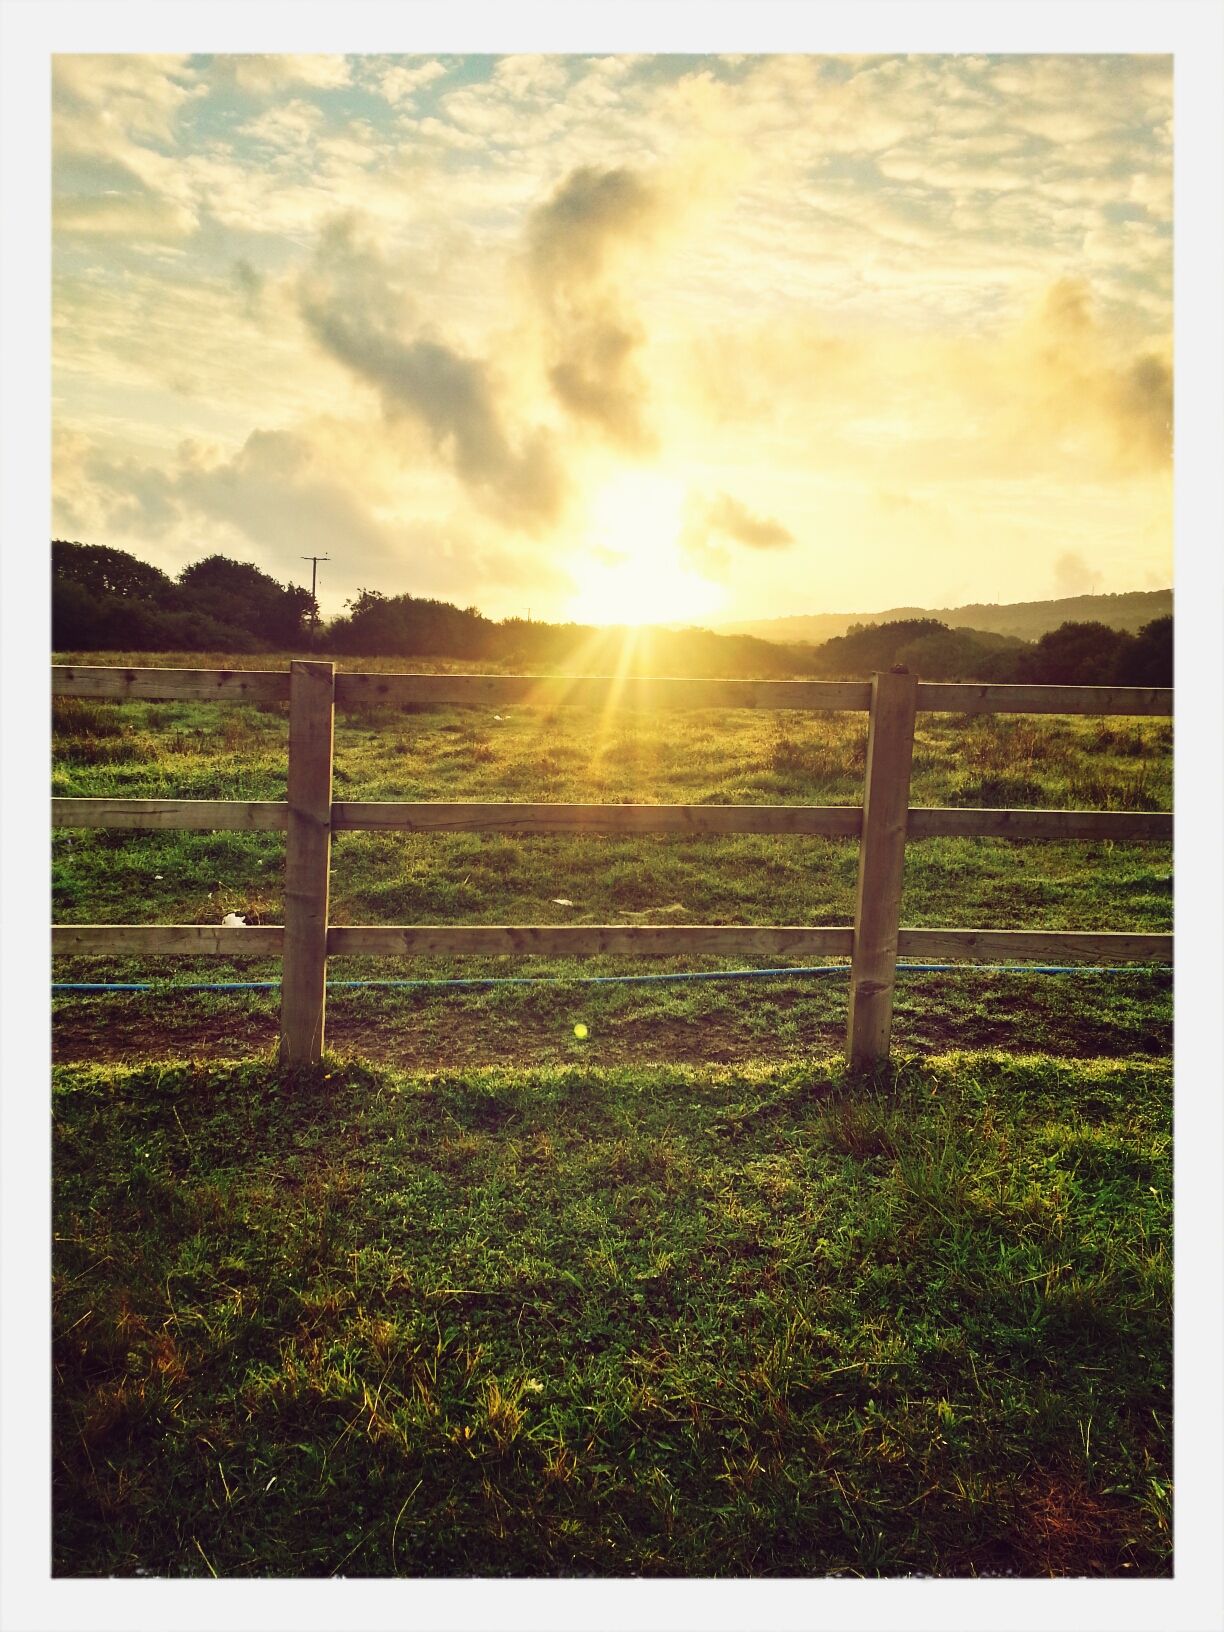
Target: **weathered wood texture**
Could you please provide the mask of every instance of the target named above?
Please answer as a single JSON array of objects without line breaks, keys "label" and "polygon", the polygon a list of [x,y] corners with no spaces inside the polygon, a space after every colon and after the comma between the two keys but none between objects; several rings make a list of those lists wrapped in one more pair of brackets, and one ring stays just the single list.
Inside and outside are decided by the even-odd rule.
[{"label": "weathered wood texture", "polygon": [[[861,828],[861,806],[617,805],[548,803],[335,801],[332,805],[332,831],[480,831],[523,834],[641,834],[710,836],[747,833],[857,838]],[[1126,842],[1171,839],[1174,821],[1170,813],[910,807],[907,833],[909,840],[941,836],[994,836],[1028,840],[1107,840]],[[52,827],[133,829],[284,830],[288,824],[288,804],[280,801],[173,800],[57,797],[51,800]]]},{"label": "weathered wood texture", "polygon": [[[767,708],[859,712],[870,707],[870,682],[700,679],[680,677],[595,677],[423,674],[346,672],[334,677],[338,705],[430,703],[573,705],[585,707]],[[81,697],[283,702],[289,698],[289,675],[282,671],[150,668],[56,665],[52,667],[52,695]],[[919,682],[919,710],[974,714],[1000,712],[1169,716],[1173,712],[1172,688],[1057,686]]]},{"label": "weathered wood texture", "polygon": [[1172,964],[1174,935],[1163,933],[1096,932],[1033,930],[902,928],[897,939],[901,956],[932,961],[951,960],[1006,962],[1023,959],[1058,963],[1087,962],[1108,964],[1139,962]]},{"label": "weathered wood texture", "polygon": [[871,1069],[887,1058],[891,1029],[894,979],[908,817],[908,805],[918,681],[912,674],[879,673],[874,677],[865,776],[863,821],[861,830],[847,1045],[848,1058],[853,1067]]},{"label": "weathered wood texture", "polygon": [[104,924],[100,925],[58,925],[52,927],[52,951],[54,955],[174,955],[275,956],[282,951],[284,931],[281,926],[155,925]]},{"label": "weathered wood texture", "polygon": [[283,671],[208,670],[165,668],[92,667],[53,665],[52,670],[52,696],[160,700],[213,700],[237,702],[285,702],[290,694],[290,675]]},{"label": "weathered wood texture", "polygon": [[333,806],[332,830],[480,831],[522,834],[618,834],[705,835],[763,833],[854,837],[859,833],[862,812],[858,806],[773,806],[568,804],[564,803],[392,802],[338,801]]},{"label": "weathered wood texture", "polygon": [[266,830],[284,830],[288,822],[288,804],[279,801],[171,800],[57,797],[52,799],[52,827],[135,829]]},{"label": "weathered wood texture", "polygon": [[1110,715],[1171,715],[1173,711],[1173,689],[1167,688],[1110,687],[919,682],[918,710],[966,713],[1020,713]]},{"label": "weathered wood texture", "polygon": [[1031,840],[1107,840],[1127,842],[1171,839],[1174,821],[1170,813],[1095,811],[996,809],[938,807],[910,807],[907,836],[911,840],[942,836],[990,836]]},{"label": "weathered wood texture", "polygon": [[328,933],[328,955],[397,956],[522,955],[560,957],[584,957],[607,953],[655,956],[697,955],[850,956],[853,937],[851,928],[786,926],[567,925],[563,926],[388,926],[332,927]]},{"label": "weathered wood texture", "polygon": [[[333,805],[332,830],[477,831],[525,834],[646,834],[706,836],[747,833],[839,837],[859,836],[863,814],[859,806],[655,805],[616,805],[548,803],[338,801]],[[909,807],[907,829],[909,840],[942,836],[987,836],[1048,840],[1111,840],[1122,842],[1170,839],[1173,831],[1170,813],[984,809],[952,807]]]},{"label": "weathered wood texture", "polygon": [[[329,955],[404,956],[439,955],[506,955],[585,956],[608,952],[650,955],[721,954],[849,957],[854,933],[849,928],[730,926],[613,926],[537,927],[491,926],[332,927],[328,932]],[[899,954],[912,960],[1009,962],[1018,960],[1172,964],[1174,937],[1169,934],[981,929],[902,928],[898,935]],[[274,956],[282,950],[282,926],[156,925],[54,925],[51,946],[54,955],[175,955]]]},{"label": "weathered wood texture", "polygon": [[304,661],[291,664],[287,800],[289,813],[286,846],[284,950],[283,954],[280,1059],[285,1066],[317,1064],[324,1046],[334,708],[334,666],[330,663]]},{"label": "weathered wood texture", "polygon": [[677,677],[594,677],[367,673],[346,672],[336,675],[337,706],[420,703],[501,706],[516,704],[594,708],[742,708],[837,711],[862,711],[870,705],[869,682],[773,681],[705,679]]}]

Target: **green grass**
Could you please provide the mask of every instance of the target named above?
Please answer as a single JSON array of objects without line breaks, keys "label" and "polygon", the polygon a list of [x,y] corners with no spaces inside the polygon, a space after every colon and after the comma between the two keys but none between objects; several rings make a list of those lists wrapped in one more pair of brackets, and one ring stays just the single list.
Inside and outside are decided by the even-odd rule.
[{"label": "green grass", "polygon": [[352,1063],[285,1080],[266,1064],[61,1068],[55,1080],[55,1571],[62,1575],[807,1575],[1162,1575],[1169,1573],[1169,1070],[1162,1064],[960,1054],[931,1057],[871,1086],[849,1084],[836,1060],[709,1069],[560,1067],[408,1076]]},{"label": "green grass", "polygon": [[[331,992],[328,1066],[290,1079],[275,1071],[276,993],[66,996],[54,1002],[55,1571],[61,1575],[1169,1575],[1171,982],[1167,970],[1040,977],[973,970],[900,979],[893,1028],[899,1066],[875,1082],[849,1081],[839,1057],[847,1014],[845,978],[579,987],[573,976],[714,968],[713,960],[333,960],[335,979],[534,974],[561,985]],[[714,711],[654,716],[438,707],[341,713],[336,727],[337,798],[858,803],[866,717]],[[854,842],[755,836],[715,840],[341,834],[333,846],[333,922],[852,922],[857,855]],[[1169,846],[936,839],[908,846],[903,921],[910,925],[1158,930],[1172,927]],[[913,803],[1169,809],[1172,731],[1161,721],[919,717]],[[287,719],[282,708],[68,701],[55,704],[54,792],[65,795],[284,798]],[[281,922],[283,837],[264,833],[60,832],[53,839],[53,914],[57,922]],[[56,959],[56,979],[195,981],[276,978],[274,960]]]}]

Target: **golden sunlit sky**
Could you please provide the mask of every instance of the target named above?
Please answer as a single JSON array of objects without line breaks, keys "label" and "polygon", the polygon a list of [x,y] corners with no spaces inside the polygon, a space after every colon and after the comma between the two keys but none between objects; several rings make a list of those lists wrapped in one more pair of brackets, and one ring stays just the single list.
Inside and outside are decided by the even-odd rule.
[{"label": "golden sunlit sky", "polygon": [[1167,55],[626,55],[60,55],[53,63],[54,535],[126,549],[172,572],[214,550],[256,563],[283,581],[310,582],[305,555],[322,554],[320,605],[333,614],[361,587],[439,597],[498,616],[698,622],[1162,587],[1172,583],[1172,69]]}]

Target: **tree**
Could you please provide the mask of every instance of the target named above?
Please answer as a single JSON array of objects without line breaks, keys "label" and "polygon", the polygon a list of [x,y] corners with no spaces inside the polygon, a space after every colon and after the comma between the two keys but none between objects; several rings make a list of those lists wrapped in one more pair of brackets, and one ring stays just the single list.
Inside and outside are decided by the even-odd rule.
[{"label": "tree", "polygon": [[1116,677],[1116,683],[1155,687],[1172,687],[1174,680],[1173,616],[1165,615],[1142,626],[1124,654],[1124,660]]},{"label": "tree", "polygon": [[392,597],[362,588],[355,599],[347,603],[350,616],[335,621],[329,632],[330,642],[339,650],[370,655],[447,655],[461,657],[485,657],[493,652],[497,627],[473,608],[461,609],[449,603],[403,595]]},{"label": "tree", "polygon": [[295,586],[285,587],[253,565],[214,555],[185,567],[178,578],[182,607],[244,630],[273,647],[293,646],[301,643],[313,605],[309,591]]},{"label": "tree", "polygon": [[109,595],[153,601],[167,608],[173,603],[174,585],[169,576],[158,568],[117,549],[60,540],[52,540],[52,571],[55,582],[71,582],[95,597]]},{"label": "tree", "polygon": [[935,619],[907,619],[879,624],[856,625],[844,636],[833,637],[818,648],[816,656],[820,671],[826,674],[854,677],[888,669],[900,660],[898,655],[903,648],[926,637],[951,634],[947,625]]},{"label": "tree", "polygon": [[934,681],[951,681],[977,677],[977,671],[986,653],[984,648],[962,631],[942,629],[909,642],[897,650],[895,661],[922,678]]},{"label": "tree", "polygon": [[1026,681],[1042,684],[1108,685],[1115,682],[1115,675],[1125,656],[1130,636],[1099,622],[1068,622],[1044,634],[1021,662],[1022,678]]}]

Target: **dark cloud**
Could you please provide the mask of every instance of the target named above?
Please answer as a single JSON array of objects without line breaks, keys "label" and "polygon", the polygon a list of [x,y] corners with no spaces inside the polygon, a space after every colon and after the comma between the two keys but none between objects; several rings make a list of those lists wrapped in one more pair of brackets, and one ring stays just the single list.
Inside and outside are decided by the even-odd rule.
[{"label": "dark cloud", "polygon": [[557,398],[570,413],[601,428],[609,439],[631,452],[644,453],[657,449],[657,439],[644,422],[646,389],[631,359],[645,337],[640,329],[626,327],[619,316],[609,311],[604,317],[570,325],[565,338],[566,357],[550,366],[548,378]]},{"label": "dark cloud", "polygon": [[241,299],[245,315],[254,320],[259,314],[265,279],[247,260],[240,258],[234,261],[232,268],[232,279]]},{"label": "dark cloud", "polygon": [[1168,363],[1154,353],[1139,355],[1117,381],[1116,396],[1121,424],[1129,437],[1157,462],[1168,463],[1172,452],[1173,393],[1172,370]]},{"label": "dark cloud", "polygon": [[770,518],[757,517],[738,501],[726,494],[717,494],[707,507],[707,521],[710,529],[751,548],[766,549],[781,547],[795,543],[794,536],[780,523]]},{"label": "dark cloud", "polygon": [[546,203],[535,209],[528,223],[528,266],[545,321],[549,360],[549,381],[558,400],[570,414],[601,431],[610,441],[633,453],[653,452],[658,442],[647,421],[647,389],[635,359],[647,336],[628,308],[618,282],[628,253],[652,243],[668,216],[663,188],[626,168],[603,170],[583,166],[569,174]]},{"label": "dark cloud", "polygon": [[377,390],[387,417],[408,416],[424,427],[461,480],[490,512],[506,523],[537,530],[555,523],[563,507],[564,485],[548,433],[539,429],[513,443],[494,392],[489,365],[429,336],[402,337],[406,313],[381,258],[356,243],[350,223],[341,223],[324,238],[314,266],[300,289],[300,307],[306,323],[325,350]]},{"label": "dark cloud", "polygon": [[530,261],[534,276],[549,291],[586,287],[606,276],[617,248],[626,241],[653,236],[662,220],[663,204],[659,189],[628,168],[601,170],[585,166],[572,171],[545,204],[534,210],[528,229]]},{"label": "dark cloud", "polygon": [[730,556],[724,540],[758,550],[785,548],[797,542],[790,531],[775,519],[757,516],[730,495],[719,493],[709,499],[691,498],[680,542],[682,552],[694,568],[711,577],[725,577],[730,565]]}]

